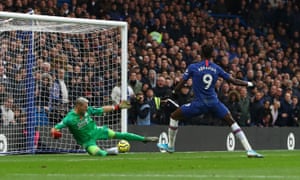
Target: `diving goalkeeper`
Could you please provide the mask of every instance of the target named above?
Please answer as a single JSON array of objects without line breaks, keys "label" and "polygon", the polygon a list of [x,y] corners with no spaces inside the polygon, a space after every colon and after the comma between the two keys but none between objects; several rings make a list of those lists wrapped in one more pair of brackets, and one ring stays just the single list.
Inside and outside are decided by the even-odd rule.
[{"label": "diving goalkeeper", "polygon": [[146,137],[131,133],[116,132],[106,126],[97,126],[94,120],[89,116],[94,115],[102,115],[107,112],[116,111],[120,109],[127,109],[131,107],[129,102],[123,101],[117,105],[109,105],[97,108],[95,108],[88,106],[88,100],[83,97],[79,97],[76,101],[73,109],[64,117],[62,121],[55,125],[55,127],[51,129],[51,134],[53,138],[60,138],[61,134],[60,130],[63,128],[68,127],[70,132],[73,136],[77,143],[83,147],[90,155],[99,156],[105,156],[109,154],[117,154],[116,150],[104,150],[97,146],[96,142],[97,140],[118,139],[124,139],[130,141],[153,142],[158,142],[158,137]]}]

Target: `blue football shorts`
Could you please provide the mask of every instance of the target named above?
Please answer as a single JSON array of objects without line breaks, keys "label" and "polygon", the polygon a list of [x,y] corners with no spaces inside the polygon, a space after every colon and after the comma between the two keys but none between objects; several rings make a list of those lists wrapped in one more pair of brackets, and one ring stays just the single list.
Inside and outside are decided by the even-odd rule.
[{"label": "blue football shorts", "polygon": [[205,102],[202,100],[195,100],[190,103],[186,104],[185,104],[180,107],[185,118],[190,118],[204,114],[209,112],[213,114],[214,116],[214,117],[223,119],[225,116],[229,111],[227,107],[221,102],[218,99],[217,101]]}]

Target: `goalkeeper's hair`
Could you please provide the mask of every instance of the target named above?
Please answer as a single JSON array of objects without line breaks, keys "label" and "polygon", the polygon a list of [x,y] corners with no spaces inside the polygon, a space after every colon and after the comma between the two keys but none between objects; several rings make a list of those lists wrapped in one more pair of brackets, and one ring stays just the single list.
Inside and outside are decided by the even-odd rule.
[{"label": "goalkeeper's hair", "polygon": [[88,103],[89,102],[88,99],[87,99],[83,97],[78,97],[80,98],[77,98],[75,102],[75,106],[81,105],[85,103]]}]

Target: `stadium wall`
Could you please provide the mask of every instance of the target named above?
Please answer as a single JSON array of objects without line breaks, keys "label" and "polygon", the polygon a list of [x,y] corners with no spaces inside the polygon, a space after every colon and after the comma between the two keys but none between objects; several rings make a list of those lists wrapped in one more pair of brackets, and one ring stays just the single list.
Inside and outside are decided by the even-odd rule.
[{"label": "stadium wall", "polygon": [[[238,139],[234,137],[229,127],[211,126],[180,126],[177,136],[176,145],[176,151],[222,151],[243,150],[242,146]],[[282,149],[300,149],[300,129],[298,128],[283,127],[279,128],[270,128],[248,127],[244,127],[243,129],[247,136],[250,143],[254,149],[259,150],[263,150],[272,149],[277,150]],[[163,132],[167,133],[168,126],[132,126],[134,125],[128,127],[128,131],[140,134],[149,135],[149,136],[158,135],[162,134]],[[151,144],[144,144],[137,142],[131,142],[131,151],[137,152],[150,151],[158,151],[155,145]],[[165,137],[161,136],[161,140]]]},{"label": "stadium wall", "polygon": [[[243,149],[240,143],[231,132],[230,127],[210,126],[181,126],[180,125],[176,143],[176,151],[224,151],[243,150]],[[244,130],[253,148],[257,150],[266,150],[272,149],[277,150],[296,149],[300,149],[300,128],[291,128],[289,127],[273,128],[243,127]],[[6,128],[0,128],[0,153],[5,150],[9,152],[24,148],[26,146],[24,132],[17,132],[15,127],[13,126]],[[141,126],[129,125],[127,131],[147,136],[160,136],[160,141],[166,141],[168,126],[163,125]],[[40,135],[40,142],[45,146],[42,148],[51,149],[57,146],[56,143],[67,143],[74,146],[74,150],[79,147],[72,138],[64,138],[49,142],[49,131],[51,127],[47,128],[38,128]],[[158,152],[156,144],[150,143],[145,144],[140,142],[130,142],[131,146],[131,152]],[[64,131],[64,137],[68,132]]]}]

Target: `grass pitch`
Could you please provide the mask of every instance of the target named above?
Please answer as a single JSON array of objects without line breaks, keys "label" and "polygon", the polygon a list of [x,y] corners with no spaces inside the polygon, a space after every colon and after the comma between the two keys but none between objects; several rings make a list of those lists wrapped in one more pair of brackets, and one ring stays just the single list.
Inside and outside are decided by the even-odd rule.
[{"label": "grass pitch", "polygon": [[0,157],[0,180],[43,180],[82,180],[96,179],[107,180],[152,180],[156,179],[163,180],[174,180],[172,179],[189,180],[197,179],[209,180],[213,179],[222,180],[251,180],[258,179],[281,180],[300,180],[300,150],[294,151],[258,151],[266,157],[261,159],[251,158],[247,158],[245,152],[238,151],[232,152],[193,152],[187,153],[177,152],[172,154],[164,153],[127,153],[116,156],[99,157],[95,157],[84,154],[26,155],[13,155]]}]

